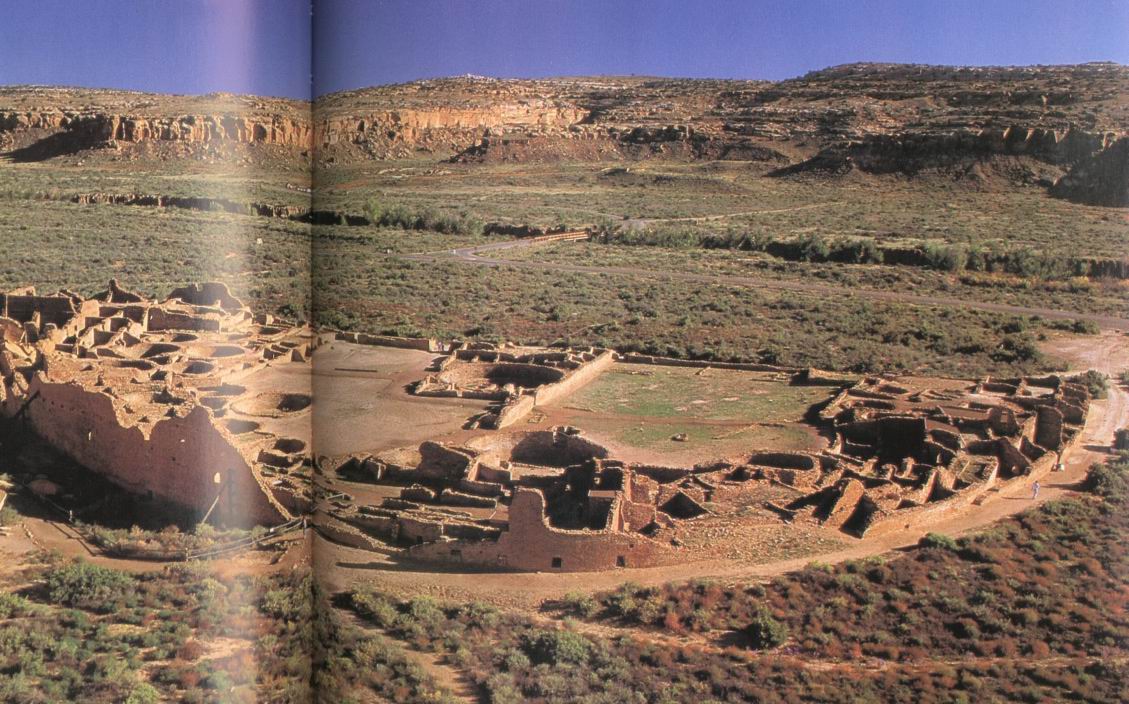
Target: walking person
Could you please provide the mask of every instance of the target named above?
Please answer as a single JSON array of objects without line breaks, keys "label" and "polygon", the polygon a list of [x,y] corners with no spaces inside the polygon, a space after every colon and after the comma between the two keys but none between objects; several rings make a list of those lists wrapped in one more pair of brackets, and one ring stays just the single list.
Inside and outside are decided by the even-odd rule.
[{"label": "walking person", "polygon": [[1035,481],[1032,486],[1032,500],[1037,499],[1040,489],[1040,485],[1038,481]]}]

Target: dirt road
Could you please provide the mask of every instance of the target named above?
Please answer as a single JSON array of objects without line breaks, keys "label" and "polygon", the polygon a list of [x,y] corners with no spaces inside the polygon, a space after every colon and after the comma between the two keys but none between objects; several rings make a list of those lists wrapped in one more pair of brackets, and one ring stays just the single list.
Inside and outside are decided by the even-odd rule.
[{"label": "dirt road", "polygon": [[961,298],[919,295],[907,292],[868,289],[802,281],[788,281],[747,276],[697,274],[679,271],[646,270],[632,267],[583,265],[541,261],[506,259],[495,254],[505,250],[533,246],[535,242],[519,239],[471,247],[398,256],[408,260],[426,262],[455,261],[470,265],[488,267],[510,266],[518,268],[598,275],[611,274],[649,279],[669,280],[747,288],[793,291],[818,294],[828,297],[854,297],[887,302],[946,307],[955,307],[1026,316],[1038,316],[1051,319],[1085,320],[1093,322],[1105,329],[1129,331],[1129,320],[1113,316],[1057,309],[1020,306]]}]

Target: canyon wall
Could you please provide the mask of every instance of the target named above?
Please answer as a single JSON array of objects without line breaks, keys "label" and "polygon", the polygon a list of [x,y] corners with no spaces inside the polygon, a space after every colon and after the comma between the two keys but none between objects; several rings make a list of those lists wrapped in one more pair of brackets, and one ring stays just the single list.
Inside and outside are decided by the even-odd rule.
[{"label": "canyon wall", "polygon": [[561,105],[548,101],[530,101],[475,107],[448,107],[438,106],[428,109],[395,109],[358,112],[354,114],[332,116],[316,121],[317,146],[335,153],[334,146],[351,145],[380,158],[406,157],[418,152],[459,152],[477,143],[492,130],[515,130],[527,133],[564,131],[587,118],[588,111],[575,106]]},{"label": "canyon wall", "polygon": [[155,117],[95,112],[83,113],[55,110],[20,112],[0,112],[0,148],[12,149],[12,156],[18,160],[36,160],[89,149],[102,149],[149,143],[168,143],[188,145],[276,145],[308,151],[312,145],[314,131],[308,120],[277,115],[199,114]]},{"label": "canyon wall", "polygon": [[1055,183],[1051,190],[1052,195],[1087,204],[1114,207],[1129,207],[1129,137],[1122,137],[1107,148],[1079,161],[1072,169]]}]

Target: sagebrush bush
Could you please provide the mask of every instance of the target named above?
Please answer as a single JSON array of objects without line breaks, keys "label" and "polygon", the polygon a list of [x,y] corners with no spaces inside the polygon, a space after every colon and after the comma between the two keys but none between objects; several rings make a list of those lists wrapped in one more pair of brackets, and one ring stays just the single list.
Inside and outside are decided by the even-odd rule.
[{"label": "sagebrush bush", "polygon": [[744,630],[745,634],[749,641],[750,647],[754,649],[768,649],[777,647],[783,644],[788,638],[788,629],[786,625],[776,620],[767,609],[760,609]]}]

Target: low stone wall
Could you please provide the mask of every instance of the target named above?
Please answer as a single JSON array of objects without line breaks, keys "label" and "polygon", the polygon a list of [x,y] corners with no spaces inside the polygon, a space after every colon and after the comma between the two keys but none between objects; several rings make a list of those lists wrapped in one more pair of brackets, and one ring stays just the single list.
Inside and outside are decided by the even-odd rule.
[{"label": "low stone wall", "polygon": [[335,331],[334,335],[336,340],[358,344],[420,350],[430,352],[440,352],[444,350],[444,345],[433,338],[417,338],[377,335],[363,333],[340,331]]},{"label": "low stone wall", "polygon": [[151,331],[178,330],[215,332],[221,330],[221,321],[218,315],[198,315],[166,310],[155,307],[149,311],[148,328]]},{"label": "low stone wall", "polygon": [[508,402],[498,413],[495,427],[500,430],[521,420],[532,411],[534,407],[548,405],[561,398],[568,396],[595,379],[615,363],[615,352],[606,350],[558,382],[547,384],[537,388],[532,394],[524,394]]},{"label": "low stone wall", "polygon": [[506,403],[498,412],[493,426],[497,429],[501,429],[512,425],[527,416],[532,410],[536,401],[534,395],[522,395]]},{"label": "low stone wall", "polygon": [[618,357],[620,362],[626,363],[698,368],[710,368],[749,371],[774,372],[793,374],[800,373],[801,369],[765,364],[694,360],[628,353],[620,353]]},{"label": "low stone wall", "polygon": [[631,469],[637,473],[661,483],[666,483],[679,480],[688,476],[691,472],[689,469],[680,467],[671,467],[652,465],[632,464]]},{"label": "low stone wall", "polygon": [[323,515],[314,521],[315,530],[328,540],[343,545],[369,551],[385,551],[386,547],[360,530],[333,518],[327,518]]},{"label": "low stone wall", "polygon": [[815,470],[819,466],[816,458],[809,454],[798,452],[775,451],[765,450],[752,453],[745,461],[749,465],[802,470]]},{"label": "low stone wall", "polygon": [[495,508],[497,504],[496,499],[468,493],[453,490],[448,488],[443,490],[438,499],[440,504],[454,506],[488,508]]},{"label": "low stone wall", "polygon": [[613,352],[609,350],[602,353],[560,381],[537,388],[534,395],[535,405],[540,406],[548,405],[561,398],[570,395],[579,389],[594,380],[611,366],[615,360]]},{"label": "low stone wall", "polygon": [[858,382],[859,377],[840,373],[821,370],[813,368],[809,368],[801,371],[799,376],[800,380],[809,385],[816,385],[839,386],[843,387],[850,386]]},{"label": "low stone wall", "polygon": [[[979,500],[983,503],[1018,486],[1029,485],[1042,479],[1053,470],[1058,461],[1058,455],[1053,452],[1048,452],[1029,464],[1027,473],[1007,479],[1000,479],[996,469],[986,481],[956,492],[951,497],[918,507],[898,510],[874,521],[866,531],[867,538],[885,535],[899,530],[925,527],[958,511],[963,510]],[[1011,447],[1010,443],[1000,440]]]}]

